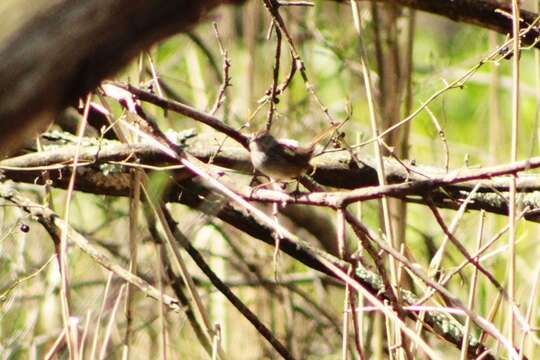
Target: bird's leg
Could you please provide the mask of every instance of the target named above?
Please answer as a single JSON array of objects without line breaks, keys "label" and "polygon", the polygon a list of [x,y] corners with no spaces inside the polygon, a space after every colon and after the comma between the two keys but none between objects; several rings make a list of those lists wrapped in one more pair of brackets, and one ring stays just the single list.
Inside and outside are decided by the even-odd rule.
[{"label": "bird's leg", "polygon": [[251,181],[250,181],[248,186],[250,187],[254,187],[253,186],[257,181],[257,176],[259,176],[255,173],[254,173],[252,178]]},{"label": "bird's leg", "polygon": [[290,193],[295,199],[296,200],[298,195],[300,195],[300,183],[299,179],[296,179],[292,181],[296,182],[295,183],[295,189]]},{"label": "bird's leg", "polygon": [[[250,191],[250,196],[251,198],[255,191],[261,188],[268,187],[266,186],[272,185],[276,183],[276,180],[269,178],[271,180],[268,182],[259,184],[255,186],[252,186],[252,185],[254,181],[252,180],[250,183],[251,190]],[[255,177],[254,178],[255,180]]]},{"label": "bird's leg", "polygon": [[300,183],[298,179],[294,181],[296,181],[296,184],[295,189],[293,193],[296,199],[296,194],[297,196],[300,192],[300,188],[299,190]]}]

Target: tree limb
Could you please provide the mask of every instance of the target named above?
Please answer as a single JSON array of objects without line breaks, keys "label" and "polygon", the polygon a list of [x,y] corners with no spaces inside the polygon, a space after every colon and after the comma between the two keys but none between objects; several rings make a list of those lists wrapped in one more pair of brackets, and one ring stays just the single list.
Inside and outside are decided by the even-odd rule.
[{"label": "tree limb", "polygon": [[[359,168],[346,152],[326,154],[318,157],[316,169],[313,177],[318,183],[335,188],[355,190],[349,191],[310,194],[291,196],[284,193],[267,190],[253,192],[240,186],[234,187],[254,200],[265,202],[285,202],[334,207],[338,202],[359,201],[379,198],[384,194],[412,202],[425,204],[425,195],[429,194],[437,207],[456,209],[480,179],[482,183],[468,208],[475,210],[483,209],[492,213],[507,215],[506,193],[508,189],[508,179],[491,177],[518,172],[540,165],[540,158],[532,158],[526,161],[481,169],[465,169],[447,173],[440,169],[432,167],[411,166],[407,168],[393,159],[385,159],[386,174],[389,185],[378,188],[373,157],[358,154],[363,161]],[[142,143],[129,145],[105,140],[101,144],[94,139],[92,143],[81,148],[79,158],[81,166],[76,185],[78,190],[97,194],[126,196],[129,191],[129,174],[121,165],[137,167],[143,166],[157,170],[176,165],[173,178],[179,183],[194,176],[190,172],[177,166],[177,162],[153,145]],[[46,151],[28,154],[0,161],[0,167],[6,178],[19,182],[44,183],[46,174],[55,187],[65,188],[71,172],[71,163],[76,147],[69,145],[49,147]],[[203,162],[213,159],[215,165],[248,174],[253,173],[248,153],[240,147],[211,145],[211,138],[201,134],[187,143],[185,150]],[[533,175],[520,175],[518,186],[520,193],[519,203],[530,209],[523,216],[529,221],[540,222],[540,177]],[[171,199],[179,195],[184,189],[178,186],[170,189]]]},{"label": "tree limb", "polygon": [[[213,8],[220,4],[235,1],[231,0],[84,0],[80,1],[37,1],[32,16],[24,18],[20,23],[11,27],[0,39],[0,155],[12,152],[25,140],[43,130],[63,108],[76,102],[77,98],[96,87],[104,78],[117,72],[140,52],[158,41],[181,31],[187,30]],[[2,8],[1,18],[7,18],[20,7],[25,7],[25,2],[12,1]],[[27,6],[33,2],[26,0]]]}]

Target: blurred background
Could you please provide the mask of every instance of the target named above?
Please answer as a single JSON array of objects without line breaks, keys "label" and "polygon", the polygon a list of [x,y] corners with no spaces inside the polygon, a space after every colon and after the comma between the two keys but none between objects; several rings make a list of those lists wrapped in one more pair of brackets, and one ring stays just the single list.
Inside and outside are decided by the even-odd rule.
[{"label": "blurred background", "polygon": [[[217,220],[178,204],[169,206],[181,228],[214,269],[298,359],[342,359],[342,323],[345,294],[342,286],[283,254],[280,258],[277,285],[272,264],[274,249]],[[115,78],[144,86],[152,81],[150,57],[167,96],[206,112],[211,110],[223,80],[223,58],[213,23],[217,24],[219,38],[229,55],[231,84],[216,116],[245,133],[264,128],[268,106],[261,103],[272,83],[276,44],[274,33],[268,38],[271,18],[261,2],[251,1],[242,6],[220,7],[189,32],[175,36],[149,49]],[[470,71],[506,40],[504,36],[473,26],[387,4],[359,3],[363,42],[367,56],[381,130],[406,117],[437,92]],[[510,162],[511,96],[511,61],[500,57],[479,67],[461,86],[445,91],[405,127],[386,139],[398,157],[442,169],[470,168]],[[60,280],[52,243],[41,226],[15,207],[0,207],[0,357],[4,359],[43,359],[63,328],[59,297]],[[342,129],[349,144],[359,144],[372,137],[360,56],[361,44],[355,28],[350,4],[316,0],[313,6],[284,6],[280,9],[315,92],[336,121],[348,120]],[[89,358],[93,340],[100,349],[110,320],[111,332],[106,358],[121,359],[125,322],[123,304],[113,319],[111,315],[123,281],[113,275],[106,291],[109,273],[76,247],[70,247],[68,262],[73,310],[82,328],[88,320],[87,353],[82,357]],[[204,359],[208,357],[183,314],[164,312],[165,325],[161,324],[158,303],[135,291],[132,358]],[[73,227],[124,265],[128,264],[129,199],[76,192],[72,199],[70,220]],[[230,359],[278,358],[276,354],[247,321],[219,294],[188,258],[187,262],[213,324],[219,324],[222,348]],[[328,127],[328,120],[298,72],[285,92],[279,96],[272,131],[275,135],[307,143]],[[396,230],[410,260],[426,269],[445,236],[428,208],[421,205],[395,203],[392,213],[398,224]],[[540,98],[539,57],[534,49],[524,49],[521,58],[521,103],[519,159],[538,155],[538,102]],[[518,229],[517,256],[517,301],[524,313],[534,284],[539,254],[536,223],[521,222]],[[335,238],[335,214],[328,209],[300,209],[296,218],[286,212],[282,221],[284,226],[318,246],[331,251],[330,239]],[[388,359],[384,317],[367,307],[363,312],[362,339],[365,358]],[[158,247],[149,238],[148,225],[140,215],[138,230],[141,240],[138,251],[138,269],[141,276],[157,287],[161,273]],[[163,129],[194,129],[198,134],[214,135],[215,146],[221,143],[223,135],[180,115],[145,104],[144,108]],[[504,330],[504,319],[496,305],[497,292],[485,278],[479,280],[474,310]],[[507,260],[506,242],[500,240],[484,256],[481,263],[504,283]],[[480,213],[472,210],[463,216],[454,235],[469,249],[474,249]],[[379,201],[369,201],[350,207],[372,230],[382,233]],[[65,210],[66,191],[53,189],[49,200],[38,187],[20,185],[32,199],[46,202],[61,215]],[[448,289],[465,302],[472,270],[470,266],[448,284]],[[456,358],[460,350],[432,335],[424,334],[429,344],[443,358]],[[485,236],[486,241],[506,226],[507,217],[487,214]],[[441,271],[451,271],[463,261],[462,255],[450,246],[442,259]],[[280,79],[288,77],[292,59],[285,39],[281,50]],[[526,344],[526,353],[533,359],[539,345],[535,333]],[[164,325],[168,337],[164,356],[159,337]],[[228,177],[248,184],[251,177],[227,172]],[[450,223],[456,211],[440,210],[446,222]],[[118,117],[122,109],[111,100],[110,105]],[[316,224],[321,227],[320,237],[308,228]],[[532,323],[536,325],[538,314],[533,306]],[[351,235],[351,250],[360,248]],[[371,144],[360,149],[371,155]],[[351,343],[350,357],[357,357]]]}]

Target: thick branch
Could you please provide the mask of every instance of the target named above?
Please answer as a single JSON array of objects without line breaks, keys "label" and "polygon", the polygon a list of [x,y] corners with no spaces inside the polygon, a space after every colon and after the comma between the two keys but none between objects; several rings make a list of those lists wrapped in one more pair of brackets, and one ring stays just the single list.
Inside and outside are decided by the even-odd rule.
[{"label": "thick branch", "polygon": [[84,0],[80,1],[40,1],[32,4],[32,1],[12,1],[2,8],[1,18],[7,18],[20,7],[34,6],[31,17],[9,29],[0,39],[0,154],[11,152],[24,141],[52,121],[60,110],[97,86],[101,80],[121,69],[137,54],[161,39],[184,30],[197,23],[201,17],[218,4],[233,1],[219,0]]},{"label": "thick branch", "polygon": [[[385,159],[387,181],[393,185],[378,188],[372,157],[359,155],[363,162],[358,168],[346,152],[326,154],[318,157],[314,179],[321,184],[343,189],[358,188],[347,192],[315,193],[304,195],[290,196],[281,192],[261,190],[251,194],[254,200],[308,204],[333,207],[340,203],[380,198],[384,194],[404,199],[408,201],[425,203],[425,195],[429,194],[437,206],[456,209],[476,183],[462,181],[484,179],[469,208],[477,210],[481,209],[498,214],[507,214],[506,198],[500,193],[508,190],[508,180],[503,178],[493,179],[489,177],[519,172],[540,165],[540,160],[536,157],[520,163],[473,170],[457,170],[448,174],[440,169],[429,167],[409,166],[407,170],[397,160]],[[126,195],[130,175],[119,166],[101,168],[104,164],[115,162],[139,166],[144,165],[165,166],[178,165],[176,161],[148,143],[128,145],[106,140],[101,145],[94,140],[92,144],[81,148],[79,161],[86,166],[81,169],[76,184],[78,190],[105,195]],[[5,177],[15,181],[33,183],[43,183],[45,169],[54,186],[66,187],[76,147],[67,145],[55,147],[43,152],[24,155],[0,162],[0,167],[4,172]],[[190,141],[185,150],[206,163],[212,158],[213,164],[248,174],[253,172],[248,153],[240,147],[209,145],[213,140],[201,135]],[[520,195],[520,203],[529,208],[525,215],[525,219],[538,222],[540,180],[538,176],[521,175],[518,182],[519,192],[528,192]],[[193,176],[187,170],[176,169],[174,175],[177,182]],[[249,197],[250,191],[237,186],[235,190],[244,190]],[[181,193],[182,189],[177,187],[176,192]]]},{"label": "thick branch", "polygon": [[[509,3],[505,3],[501,1],[485,0],[395,0],[389,1],[385,0],[376,0],[379,2],[391,2],[402,6],[411,8],[442,16],[458,22],[471,24],[495,31],[502,34],[512,34],[511,7]],[[530,24],[534,22],[539,15],[529,11],[521,10],[520,14],[522,21],[520,25],[523,30]],[[534,43],[536,38],[540,35],[540,28],[534,27],[523,39],[523,43],[529,45]],[[346,2],[346,0],[336,0],[342,2]],[[539,43],[535,47],[540,48]]]}]

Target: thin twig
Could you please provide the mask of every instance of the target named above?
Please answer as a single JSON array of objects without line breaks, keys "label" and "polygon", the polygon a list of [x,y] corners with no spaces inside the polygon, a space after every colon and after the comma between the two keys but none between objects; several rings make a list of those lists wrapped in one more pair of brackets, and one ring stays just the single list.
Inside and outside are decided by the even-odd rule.
[{"label": "thin twig", "polygon": [[96,359],[97,345],[99,338],[99,334],[101,327],[101,322],[103,318],[105,311],[105,307],[107,303],[109,292],[113,278],[114,272],[110,271],[108,275],[107,280],[104,291],[99,313],[97,315],[97,321],[95,324],[95,328],[94,332],[93,337],[92,347],[90,355],[90,359]]},{"label": "thin twig", "polygon": [[[501,51],[508,48],[509,45],[513,43],[514,36],[512,39],[506,41],[482,59],[462,76],[459,78],[449,83],[444,87],[433,94],[426,100],[411,114],[399,122],[381,132],[376,138],[370,139],[356,146],[360,147],[363,146],[379,139],[383,138],[391,132],[396,130],[404,124],[412,120],[433,101],[449,90],[457,88],[462,88],[466,81],[484,64],[507,55],[503,53],[501,56]],[[520,36],[522,36],[535,29],[536,24],[540,21],[540,17],[538,17],[527,27],[519,32]]]},{"label": "thin twig", "polygon": [[462,303],[461,300],[439,284],[431,280],[427,275],[398,252],[387,245],[385,241],[381,240],[362,224],[353,218],[350,223],[353,226],[357,228],[364,233],[383,250],[400,262],[413,274],[420,278],[429,286],[433,287],[443,295],[452,301],[455,305],[455,306],[463,311],[480,327],[504,345],[512,355],[513,358],[517,358],[517,351],[513,348],[507,348],[510,346],[510,342],[504,337],[494,325],[493,323],[487,321],[479,316],[473,311]]},{"label": "thin twig", "polygon": [[326,260],[322,261],[340,278],[364,296],[374,305],[397,324],[403,332],[419,345],[419,347],[424,351],[432,358],[438,358],[438,357],[427,343],[406,326],[402,319],[401,319],[390,309],[357,282],[349,276],[341,269]]},{"label": "thin twig", "polygon": [[270,91],[269,99],[270,103],[266,123],[266,131],[270,131],[272,125],[273,117],[278,100],[277,95],[277,90],[279,78],[279,74],[281,58],[281,45],[282,39],[281,30],[277,27],[274,26],[273,28],[276,35],[276,46],[274,58],[273,73],[273,78],[272,85]]},{"label": "thin twig", "polygon": [[115,317],[117,311],[126,285],[124,283],[120,288],[115,302],[111,314],[107,327],[103,343],[101,349],[100,354],[98,360],[104,360],[106,357],[106,353],[109,340],[110,339]]},{"label": "thin twig", "polygon": [[450,158],[448,144],[445,133],[439,122],[436,117],[433,113],[429,108],[427,105],[425,109],[433,123],[441,141],[443,146],[444,162],[444,168],[448,173],[449,167],[449,156]]},{"label": "thin twig", "polygon": [[[172,230],[166,221],[164,211],[159,205],[155,204],[154,200],[145,186],[143,186],[142,189],[147,202],[163,229],[165,234],[163,243],[171,255],[171,263],[176,267],[176,271],[179,271],[181,276],[194,303],[195,307],[204,327],[203,327],[206,332],[206,335],[210,340],[213,336],[213,329],[208,314],[191,276],[183,259],[177,247],[173,245],[174,236]],[[220,358],[225,360],[225,355],[222,349],[220,349]]]},{"label": "thin twig", "polygon": [[231,85],[230,69],[231,65],[231,60],[229,56],[228,51],[225,49],[221,40],[217,25],[214,21],[213,26],[214,32],[219,46],[220,52],[223,58],[222,75],[223,80],[219,90],[218,95],[212,108],[209,113],[210,115],[214,115],[217,111],[223,104],[225,100],[226,92],[227,88]]},{"label": "thin twig", "polygon": [[[152,298],[157,299],[161,296],[159,290],[150,285],[145,281],[117,264],[111,259],[105,253],[89,243],[87,239],[77,232],[49,208],[44,207],[21,196],[7,185],[0,185],[0,197],[10,202],[35,217],[38,222],[43,225],[47,232],[53,236],[58,236],[63,228],[67,233],[67,238],[101,265],[114,273],[123,279],[139,288],[143,293]],[[178,312],[182,311],[177,301],[168,296],[164,295],[163,302],[172,310]]]},{"label": "thin twig", "polygon": [[[535,309],[536,309],[535,304],[537,296],[537,293],[540,282],[540,263],[538,263],[536,267],[535,274],[533,281],[533,286],[530,293],[525,319],[525,320],[530,325]],[[526,340],[529,333],[528,329],[523,329],[523,332],[520,343],[520,359],[522,359],[524,355]]]},{"label": "thin twig", "polygon": [[276,25],[284,34],[290,50],[293,55],[293,60],[296,64],[295,66],[300,72],[306,88],[316,101],[331,126],[335,124],[336,122],[331,115],[327,107],[322,102],[315,90],[315,88],[311,83],[309,79],[304,61],[297,50],[293,40],[279,11],[279,2],[275,0],[263,0],[264,3]]},{"label": "thin twig", "polygon": [[244,148],[249,149],[248,145],[249,141],[248,138],[236,130],[230,127],[217,118],[199,111],[192,107],[180,103],[176,101],[164,99],[151,93],[137,88],[131,85],[127,85],[118,83],[114,83],[114,85],[130,92],[142,101],[148,102],[160,107],[166,109],[179,113],[205,124],[227,135],[241,144]]},{"label": "thin twig", "polygon": [[442,229],[446,236],[462,254],[466,258],[468,262],[472,263],[475,267],[477,269],[486,276],[491,283],[502,293],[505,300],[510,301],[507,293],[503,286],[499,283],[491,273],[487,270],[476,260],[470,254],[467,249],[463,246],[459,240],[457,240],[453,234],[453,230],[449,230],[441,216],[438,210],[433,204],[428,204],[435,217],[437,222]]},{"label": "thin twig", "polygon": [[[62,314],[64,325],[64,330],[70,358],[73,358],[75,349],[79,345],[74,343],[69,329],[70,307],[70,300],[67,264],[67,229],[63,228],[60,233],[60,248],[58,261],[60,266],[61,284],[60,298],[61,302]],[[67,225],[70,222],[71,204],[75,182],[75,174],[76,176],[82,137],[83,138],[86,127],[92,95],[88,94],[85,101],[84,112],[77,131],[77,141],[75,153],[73,161],[73,169],[67,189],[67,193],[65,201],[65,211],[64,220]]]},{"label": "thin twig", "polygon": [[234,306],[242,313],[269,342],[280,355],[286,359],[294,359],[287,349],[282,345],[280,341],[275,338],[270,330],[263,324],[259,320],[255,314],[251,312],[248,307],[243,304],[240,300],[217,276],[208,265],[200,253],[192,246],[190,242],[179,229],[171,215],[166,208],[162,208],[163,214],[166,220],[166,223],[170,229],[174,229],[174,237],[179,244],[185,249],[192,258],[194,262],[218,290],[224,294],[231,303]]},{"label": "thin twig", "polygon": [[32,279],[37,276],[57,257],[53,254],[50,258],[35,270],[30,273],[23,276],[19,278],[12,283],[6,286],[3,286],[0,290],[0,303],[6,301],[9,294],[16,288],[23,283]]}]

